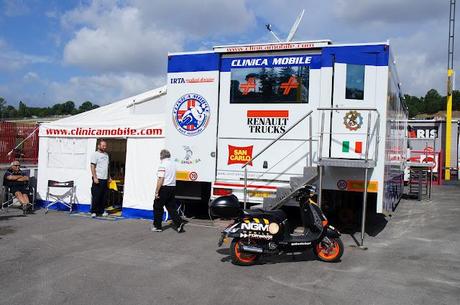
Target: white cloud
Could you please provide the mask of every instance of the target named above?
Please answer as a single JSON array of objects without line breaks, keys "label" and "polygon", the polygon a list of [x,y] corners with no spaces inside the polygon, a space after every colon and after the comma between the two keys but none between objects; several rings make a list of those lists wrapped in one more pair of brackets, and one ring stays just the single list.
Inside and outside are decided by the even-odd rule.
[{"label": "white cloud", "polygon": [[349,22],[358,23],[384,23],[388,24],[417,23],[425,22],[445,17],[447,22],[449,6],[448,0],[443,2],[430,0],[377,0],[336,0],[336,4],[332,6],[337,16]]},{"label": "white cloud", "polygon": [[180,34],[170,33],[152,25],[148,27],[142,23],[138,8],[120,8],[116,7],[102,15],[97,21],[93,20],[92,7],[82,14],[82,20],[88,20],[88,25],[78,30],[74,38],[64,47],[64,63],[70,64],[85,68],[91,71],[104,72],[139,72],[150,75],[157,75],[165,72],[168,51],[174,51],[182,48],[181,42],[183,39]]},{"label": "white cloud", "polygon": [[189,38],[214,37],[222,35],[234,35],[245,32],[252,26],[255,26],[255,16],[253,12],[248,9],[245,0],[235,0],[231,1],[223,0],[202,0],[198,2],[194,1],[184,0],[152,1],[148,0],[134,0],[130,3],[139,8],[143,21],[148,24],[155,24],[171,32],[179,31],[185,34]]},{"label": "white cloud", "polygon": [[124,98],[164,85],[167,79],[160,77],[149,77],[141,74],[125,73],[122,74],[104,74],[96,76],[82,77],[74,77],[66,82],[50,82],[47,86],[49,90],[49,95],[48,99],[52,99],[54,103],[66,100],[73,100],[77,105],[87,100],[93,103],[101,105],[107,104],[119,99]]},{"label": "white cloud", "polygon": [[35,81],[39,79],[39,75],[37,73],[29,71],[29,72],[26,73],[23,77],[24,81]]},{"label": "white cloud", "polygon": [[[397,37],[389,41],[396,51],[397,65],[404,92],[412,95],[423,96],[430,89],[434,88],[442,95],[446,95],[447,67],[447,40],[441,27],[431,29],[430,38],[424,29],[410,35]],[[458,67],[460,62],[457,58],[453,64]],[[459,89],[460,79],[456,79],[457,87]]]},{"label": "white cloud", "polygon": [[167,52],[182,51],[186,43],[195,40],[205,38],[209,39],[218,35],[233,35],[246,31],[249,26],[255,23],[254,15],[245,7],[245,1],[204,0],[199,2],[199,8],[196,2],[175,0],[155,2],[143,0],[134,0],[125,5],[119,5],[117,1],[105,0],[94,1],[88,6],[81,6],[65,14],[60,22],[67,28],[75,29],[75,36],[67,44],[64,49],[64,62],[96,72],[125,72],[142,73],[148,75],[166,74]]},{"label": "white cloud", "polygon": [[43,63],[47,63],[52,62],[50,58],[44,56],[40,56],[29,54],[22,53],[11,49],[6,42],[0,39],[0,71],[15,71],[32,64]]},{"label": "white cloud", "polygon": [[7,16],[11,17],[24,15],[29,14],[31,10],[26,1],[22,0],[3,0],[3,13]]},{"label": "white cloud", "polygon": [[125,73],[115,74],[111,73],[92,76],[71,77],[70,79],[62,81],[53,81],[45,78],[34,72],[28,72],[21,78],[7,85],[0,84],[0,96],[5,97],[9,104],[16,106],[20,99],[29,106],[43,106],[52,105],[70,100],[74,101],[77,106],[88,100],[95,104],[103,105],[165,85],[166,81],[166,77],[151,77],[135,73]]}]

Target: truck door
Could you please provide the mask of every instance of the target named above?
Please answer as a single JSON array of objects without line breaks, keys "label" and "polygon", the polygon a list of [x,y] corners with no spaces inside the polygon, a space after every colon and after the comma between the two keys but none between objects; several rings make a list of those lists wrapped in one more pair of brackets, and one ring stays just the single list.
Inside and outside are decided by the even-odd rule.
[{"label": "truck door", "polygon": [[215,164],[218,103],[218,83],[220,58],[218,54],[208,53],[184,54],[170,55],[168,63],[167,109],[166,124],[166,146],[170,151],[177,165],[177,179],[183,181],[212,182],[215,177]]},{"label": "truck door", "polygon": [[[373,157],[374,146],[376,137],[374,129],[374,136],[367,138],[368,126],[370,126],[370,133],[372,133],[377,117],[377,112],[368,109],[375,109],[376,85],[377,67],[372,65],[341,63],[335,62],[333,76],[333,92],[332,96],[331,107],[336,109],[329,112],[331,117],[330,126],[331,132],[329,158],[356,159],[364,159],[366,154],[366,141],[368,138],[369,144],[368,158]],[[372,55],[367,54],[367,58]]]}]

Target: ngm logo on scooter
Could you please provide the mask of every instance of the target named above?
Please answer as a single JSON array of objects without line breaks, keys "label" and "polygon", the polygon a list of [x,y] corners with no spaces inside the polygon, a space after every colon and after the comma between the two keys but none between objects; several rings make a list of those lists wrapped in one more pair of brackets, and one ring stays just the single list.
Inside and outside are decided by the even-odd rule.
[{"label": "ngm logo on scooter", "polygon": [[208,103],[205,98],[198,94],[191,93],[184,95],[176,101],[173,110],[173,122],[180,133],[187,136],[194,136],[199,134],[208,126],[210,115],[210,108]]},{"label": "ngm logo on scooter", "polygon": [[269,240],[273,239],[274,235],[279,232],[279,225],[276,223],[271,223],[266,219],[261,219],[255,218],[251,220],[246,219],[241,223],[240,228],[241,232],[240,234],[240,238],[251,238],[258,239]]}]

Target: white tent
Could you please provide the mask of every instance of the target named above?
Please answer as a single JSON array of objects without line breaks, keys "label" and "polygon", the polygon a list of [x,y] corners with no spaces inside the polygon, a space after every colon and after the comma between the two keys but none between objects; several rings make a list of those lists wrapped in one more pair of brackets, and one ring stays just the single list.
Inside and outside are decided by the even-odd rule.
[{"label": "white tent", "polygon": [[37,191],[39,200],[46,201],[47,185],[49,180],[62,181],[74,180],[76,187],[76,199],[79,211],[88,211],[91,203],[91,187],[90,156],[95,151],[97,138],[119,138],[126,139],[126,156],[124,181],[123,208],[123,217],[137,217],[148,218],[152,217],[152,207],[156,182],[156,171],[159,164],[159,152],[164,146],[164,108],[166,96],[166,87],[161,87],[84,113],[41,125],[39,135],[39,153]]}]

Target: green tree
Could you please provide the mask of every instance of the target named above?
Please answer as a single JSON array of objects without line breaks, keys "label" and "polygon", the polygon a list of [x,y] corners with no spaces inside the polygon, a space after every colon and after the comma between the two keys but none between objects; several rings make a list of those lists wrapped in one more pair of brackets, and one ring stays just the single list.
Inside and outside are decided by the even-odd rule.
[{"label": "green tree", "polygon": [[14,109],[16,108],[10,105],[9,104],[6,108],[6,114],[5,118],[14,118],[18,117],[18,113],[16,109]]},{"label": "green tree", "polygon": [[73,114],[75,111],[75,103],[72,101],[66,101],[66,102],[62,104],[62,109],[64,114]]},{"label": "green tree", "polygon": [[32,116],[30,110],[24,102],[20,101],[19,104],[17,113],[19,117],[23,118]]},{"label": "green tree", "polygon": [[51,108],[51,114],[54,115],[62,115],[63,113],[62,104],[58,104],[60,103],[53,105]]},{"label": "green tree", "polygon": [[446,108],[442,105],[446,104],[442,102],[442,97],[438,92],[438,91],[434,89],[430,89],[426,94],[424,99],[425,113],[432,114],[444,109]]},{"label": "green tree", "polygon": [[0,97],[0,120],[6,117],[6,100],[2,97]]},{"label": "green tree", "polygon": [[89,101],[84,101],[86,102],[82,103],[78,109],[78,113],[80,113],[95,109],[99,107],[98,105],[94,105]]},{"label": "green tree", "polygon": [[419,114],[423,105],[422,104],[419,98],[414,96],[411,96],[407,94],[404,97],[406,104],[408,107],[409,113],[409,117],[414,117],[418,114]]}]

